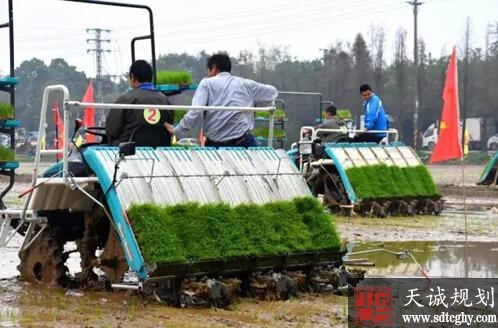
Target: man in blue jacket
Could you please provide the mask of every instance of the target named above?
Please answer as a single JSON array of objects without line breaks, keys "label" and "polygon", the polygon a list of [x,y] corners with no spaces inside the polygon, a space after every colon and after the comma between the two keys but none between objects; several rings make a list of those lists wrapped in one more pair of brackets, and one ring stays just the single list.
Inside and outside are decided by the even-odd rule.
[{"label": "man in blue jacket", "polygon": [[[388,122],[385,111],[380,98],[374,93],[372,91],[371,87],[367,84],[363,84],[360,88],[361,96],[364,102],[363,107],[365,111],[364,123],[364,127],[367,132],[369,130],[384,131],[388,130]],[[354,137],[353,142],[373,142],[378,143],[386,136],[386,132],[374,133],[363,132]]]}]

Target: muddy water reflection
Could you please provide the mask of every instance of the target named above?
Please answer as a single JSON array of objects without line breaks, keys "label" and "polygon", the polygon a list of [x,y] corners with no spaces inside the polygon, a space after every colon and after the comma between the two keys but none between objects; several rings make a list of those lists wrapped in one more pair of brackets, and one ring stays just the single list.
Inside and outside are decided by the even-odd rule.
[{"label": "muddy water reflection", "polygon": [[19,260],[18,256],[19,248],[18,246],[11,246],[7,247],[0,248],[0,279],[12,278],[20,274],[17,269],[17,265],[19,264]]},{"label": "muddy water reflection", "polygon": [[[353,247],[352,252],[361,251],[371,249],[383,248],[395,251],[407,251],[411,252],[424,269],[427,271],[430,277],[458,277],[481,278],[498,278],[498,242],[437,242],[414,241],[410,242],[395,242],[373,243],[358,244]],[[377,253],[363,254],[349,257],[351,258],[364,258],[375,263],[375,266],[366,268],[369,275],[419,276],[422,275],[416,263],[410,259],[398,259],[393,255],[382,252]]]},{"label": "muddy water reflection", "polygon": [[15,322],[21,311],[18,307],[18,302],[20,293],[22,288],[20,283],[17,278],[13,278],[9,279],[0,279],[0,327],[9,327],[18,326]]}]

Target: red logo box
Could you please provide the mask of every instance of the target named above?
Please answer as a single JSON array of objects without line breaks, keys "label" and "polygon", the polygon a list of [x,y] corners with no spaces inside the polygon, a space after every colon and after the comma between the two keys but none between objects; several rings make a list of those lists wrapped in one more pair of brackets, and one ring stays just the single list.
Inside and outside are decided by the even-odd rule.
[{"label": "red logo box", "polygon": [[358,326],[392,326],[392,297],[391,299],[392,292],[391,287],[388,286],[378,287],[359,286],[354,288],[354,324]]}]

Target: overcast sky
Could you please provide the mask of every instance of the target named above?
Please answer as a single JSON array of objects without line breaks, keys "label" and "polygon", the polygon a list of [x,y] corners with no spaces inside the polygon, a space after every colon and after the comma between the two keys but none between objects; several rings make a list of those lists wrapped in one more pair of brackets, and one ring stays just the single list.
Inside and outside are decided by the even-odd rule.
[{"label": "overcast sky", "polygon": [[[213,0],[168,1],[163,0],[134,0],[133,3],[145,4],[151,7],[154,13],[157,55],[172,52],[186,52],[195,54],[204,49],[210,53],[220,50],[225,50],[235,57],[241,49],[255,51],[259,42],[267,46],[287,46],[290,54],[299,59],[314,59],[320,57],[321,50],[338,41],[351,42],[357,33],[362,32],[367,40],[371,24],[384,27],[387,36],[386,53],[391,58],[396,29],[403,27],[408,33],[409,55],[412,59],[413,31],[413,8],[403,0],[253,0],[249,1]],[[104,55],[104,74],[119,74],[125,72],[130,64],[130,41],[132,37],[148,34],[148,15],[145,10],[127,9],[54,0],[14,0],[16,68],[22,61],[35,57],[44,60],[47,66],[52,58],[62,57],[70,64],[86,72],[88,76],[95,76],[95,56],[87,53],[87,49],[94,47],[85,40],[94,36],[85,30],[91,28],[111,29],[111,33],[103,34],[103,38],[111,40],[103,46],[111,52]],[[498,21],[498,0],[425,0],[419,8],[419,36],[425,40],[429,51],[438,58],[441,54],[449,54],[452,46],[461,42],[466,19],[471,18],[473,32],[471,45],[484,47],[487,23]],[[8,74],[7,29],[1,29],[0,34],[0,74]],[[0,0],[0,24],[7,21],[7,0]],[[150,58],[148,45],[142,41],[137,57]]]}]

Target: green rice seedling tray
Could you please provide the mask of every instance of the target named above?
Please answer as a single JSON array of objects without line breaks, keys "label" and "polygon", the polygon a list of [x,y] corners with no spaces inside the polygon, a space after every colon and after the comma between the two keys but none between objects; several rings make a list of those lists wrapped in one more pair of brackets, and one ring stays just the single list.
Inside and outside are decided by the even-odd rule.
[{"label": "green rice seedling tray", "polygon": [[127,213],[143,256],[147,263],[191,263],[202,261],[226,262],[233,258],[252,258],[270,256],[279,257],[297,253],[313,253],[340,249],[341,243],[332,218],[314,197],[305,197],[287,201],[281,201],[261,205],[247,204],[232,207],[226,204],[212,204],[202,205],[191,203],[172,206],[160,206],[148,204],[133,205]]}]

